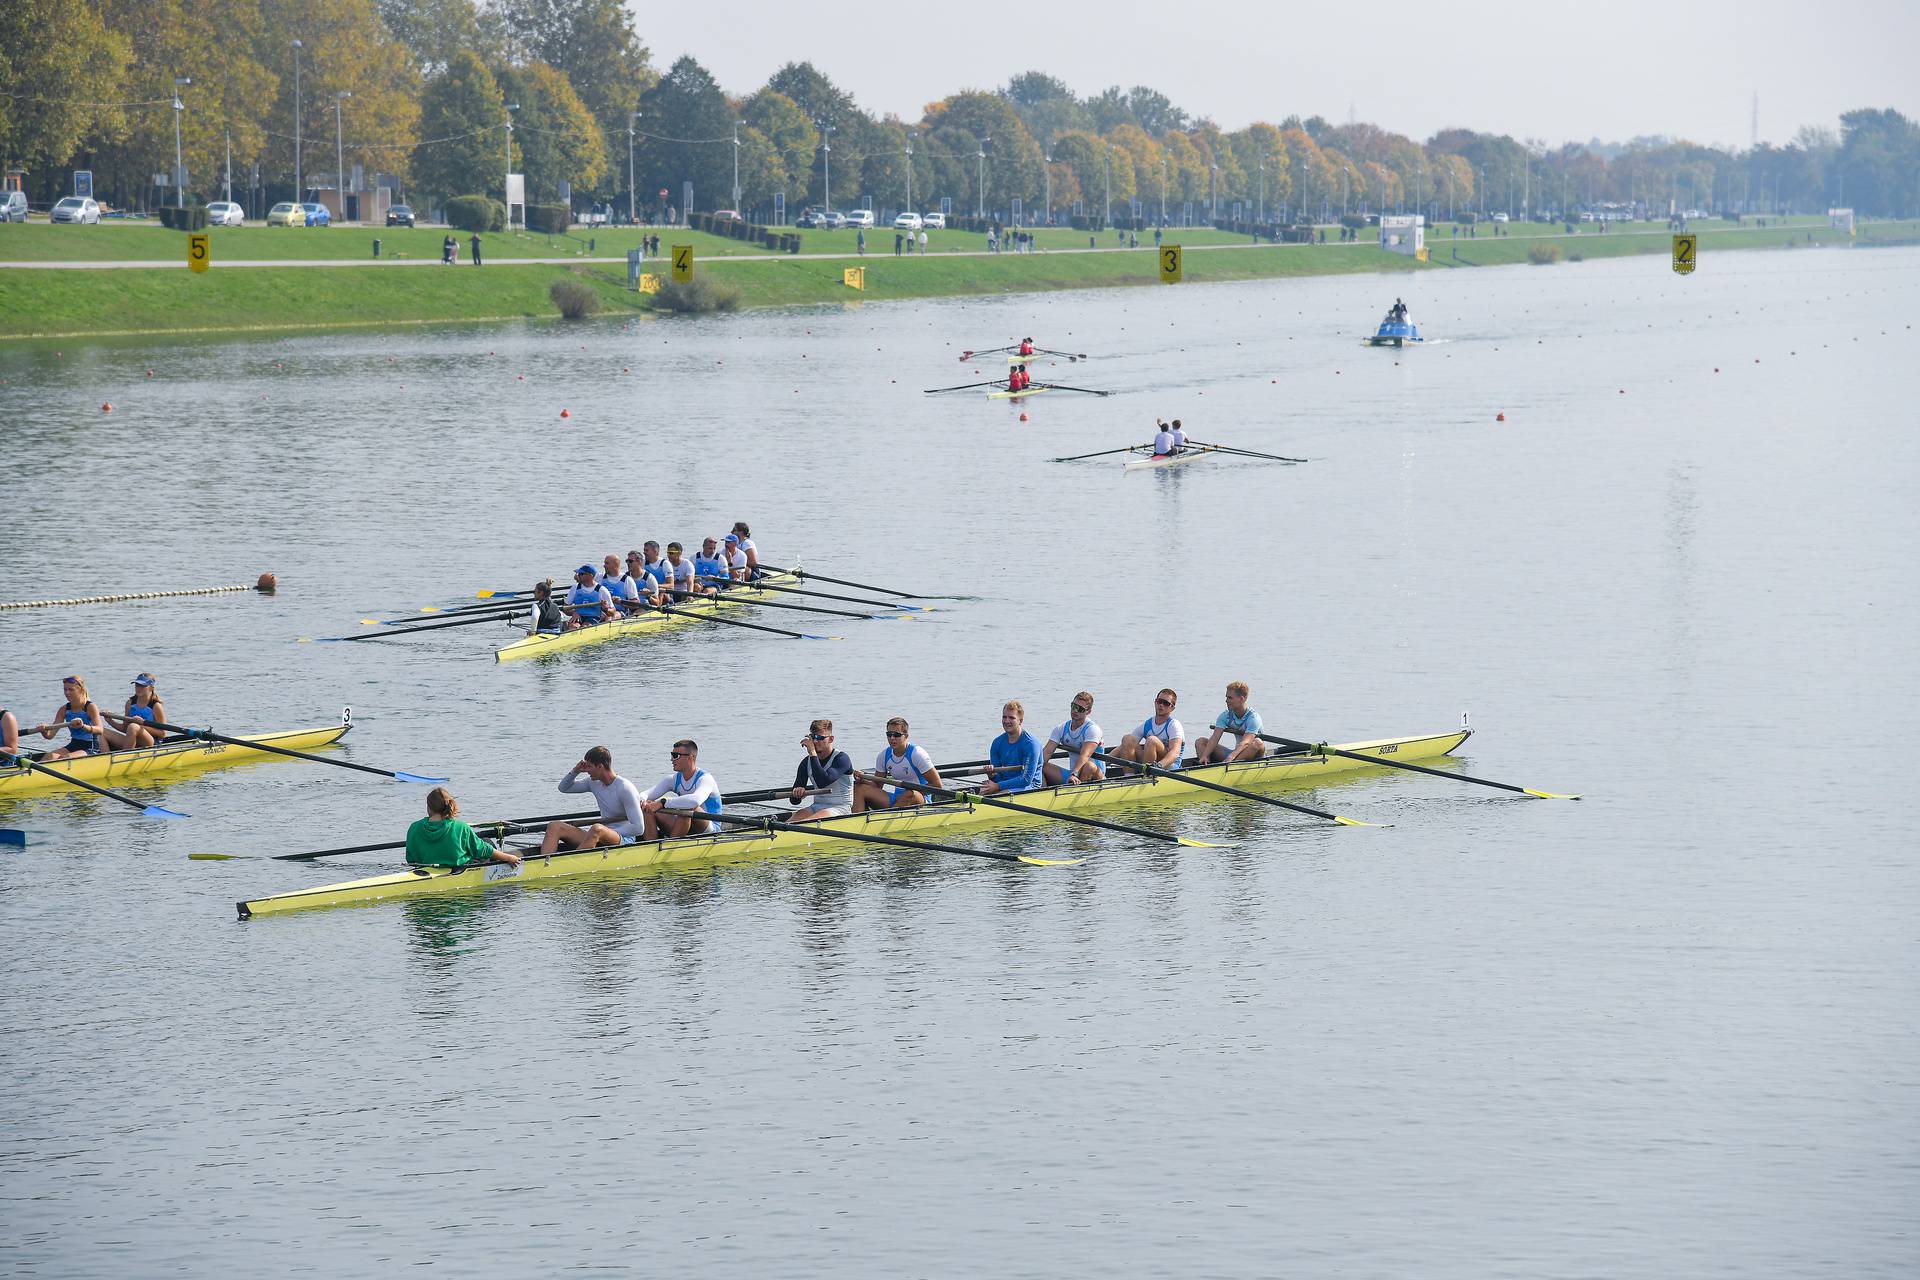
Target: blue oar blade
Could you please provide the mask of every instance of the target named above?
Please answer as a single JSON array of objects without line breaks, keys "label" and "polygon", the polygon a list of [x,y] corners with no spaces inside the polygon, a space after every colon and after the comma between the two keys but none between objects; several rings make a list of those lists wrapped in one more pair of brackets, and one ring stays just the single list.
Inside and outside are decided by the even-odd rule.
[{"label": "blue oar blade", "polygon": [[837,641],[842,637],[832,636],[823,636],[807,634],[802,634],[801,638],[809,640]]},{"label": "blue oar blade", "polygon": [[175,811],[156,805],[150,805],[142,810],[143,816],[166,819],[183,819],[188,818],[192,815]]},{"label": "blue oar blade", "polygon": [[0,845],[7,845],[23,847],[27,844],[26,832],[15,829],[0,828]]},{"label": "blue oar blade", "polygon": [[447,783],[450,779],[446,777],[442,777],[422,775],[401,771],[394,771],[393,778],[397,781],[412,783],[435,785]]}]

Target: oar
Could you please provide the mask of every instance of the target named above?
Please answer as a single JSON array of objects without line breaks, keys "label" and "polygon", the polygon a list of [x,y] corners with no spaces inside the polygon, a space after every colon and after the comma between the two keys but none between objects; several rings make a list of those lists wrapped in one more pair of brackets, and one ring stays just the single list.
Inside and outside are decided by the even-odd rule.
[{"label": "oar", "polygon": [[1090,358],[1087,353],[1074,353],[1036,348],[1035,355],[1049,355],[1067,358],[1071,361],[1085,360]]},{"label": "oar", "polygon": [[760,567],[764,570],[775,573],[788,573],[804,579],[831,583],[863,590],[898,596],[908,599],[961,601],[977,599],[969,596],[925,595],[906,592],[896,589],[839,579],[800,568],[784,569],[763,562]]},{"label": "oar", "polygon": [[[908,612],[933,612],[932,608],[895,602],[882,601],[833,593],[828,593],[775,585],[763,581],[742,583],[729,578],[710,575],[698,575],[698,581],[719,585],[729,584],[736,587],[748,587],[756,591],[766,591],[834,600]],[[726,598],[723,591],[721,598]]]},{"label": "oar", "polygon": [[1371,764],[1377,764],[1480,785],[1539,798],[1579,800],[1581,795],[1555,793],[1527,788],[1359,752],[1349,751],[1322,743],[1312,744],[1263,733],[1258,735],[1263,741],[1288,748],[1292,751],[1338,756]]},{"label": "oar", "polygon": [[1367,822],[1338,815],[1310,807],[1279,800],[1268,796],[1191,777],[1184,771],[1173,771],[1142,763],[1129,761],[1095,750],[1094,756],[1127,769],[1137,770],[1156,777],[1162,777],[1233,796],[1291,810],[1347,826],[1378,826],[1391,825]]},{"label": "oar", "polygon": [[1063,390],[1101,396],[1109,396],[1115,393],[1109,391],[1092,389],[1049,383],[1034,383],[1033,386],[1037,388]]},{"label": "oar", "polygon": [[[359,621],[364,625],[375,625],[409,627],[417,625],[426,625],[438,619],[448,619],[491,612],[497,614],[506,608],[516,607],[499,603],[487,603],[443,608],[429,605],[420,607],[419,613],[433,616],[423,618],[413,614],[397,618],[379,619],[363,617]],[[518,606],[522,611],[526,606]]]},{"label": "oar", "polygon": [[[869,620],[900,620],[900,615],[884,615],[764,600],[738,600],[738,604],[761,608],[781,609]],[[727,600],[725,594],[705,599]],[[681,603],[695,602],[690,600]]]},{"label": "oar", "polygon": [[1276,455],[1225,445],[1199,441],[1189,438],[1187,444],[1201,446],[1221,451],[1253,457],[1292,463],[1305,463],[1308,459]]},{"label": "oar", "polygon": [[959,792],[921,782],[901,783],[905,788],[953,799],[964,798],[972,802],[1032,815],[1111,830],[1125,834],[1193,848],[1232,848],[1229,844],[1212,843],[1061,811],[1038,808],[974,792]]},{"label": "oar", "polygon": [[794,638],[810,640],[841,640],[839,636],[820,636],[797,632],[720,616],[716,611],[694,612],[673,606],[658,606],[660,612],[680,616],[762,631]]},{"label": "oar", "polygon": [[419,624],[405,629],[358,633],[339,637],[300,637],[297,642],[308,643],[350,642],[374,639],[384,639],[508,619],[517,615],[520,610],[510,611],[497,610],[478,616],[461,618],[450,621]]},{"label": "oar", "polygon": [[961,353],[958,358],[960,362],[965,362],[977,355],[989,355],[1016,351],[1018,344],[1013,344],[999,348],[987,349],[977,351],[969,350]]},{"label": "oar", "polygon": [[145,805],[137,800],[117,792],[96,785],[56,769],[37,763],[23,755],[18,755],[13,758],[17,764],[29,770],[47,775],[102,796],[140,810],[144,816],[166,819],[188,818],[192,815],[171,810],[158,805]]},{"label": "oar", "polygon": [[1052,458],[1052,462],[1063,462],[1111,455],[1121,453],[1136,452],[1143,449],[1151,449],[1151,443],[1101,451],[1080,455]]},{"label": "oar", "polygon": [[912,840],[839,830],[821,823],[789,823],[765,817],[742,817],[725,814],[700,813],[695,815],[742,826],[760,827],[770,832],[778,830],[926,851],[939,852],[1040,866],[1063,866],[1080,865],[1085,859],[1045,859],[990,850],[978,850],[940,843]]},{"label": "oar", "polygon": [[932,394],[974,389],[984,386],[997,386],[1004,385],[996,381],[983,382],[977,381],[971,383],[939,388],[923,389],[923,394]]},{"label": "oar", "polygon": [[27,843],[27,833],[23,830],[8,828],[0,828],[0,845],[10,845],[24,848]]},{"label": "oar", "polygon": [[396,781],[424,784],[441,784],[450,781],[447,777],[422,775],[403,771],[389,770],[273,745],[255,740],[227,736],[205,728],[190,728],[152,720],[155,727],[190,738],[208,740],[387,777]]}]

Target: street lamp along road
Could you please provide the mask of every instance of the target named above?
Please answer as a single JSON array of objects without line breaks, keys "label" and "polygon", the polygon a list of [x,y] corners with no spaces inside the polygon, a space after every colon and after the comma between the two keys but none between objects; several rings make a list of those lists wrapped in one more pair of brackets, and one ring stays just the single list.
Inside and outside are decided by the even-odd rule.
[{"label": "street lamp along road", "polygon": [[302,40],[296,39],[290,43],[294,52],[296,100],[294,116],[295,144],[295,201],[300,202],[304,197],[302,166],[302,130],[301,117],[302,107],[301,84],[301,52],[304,46]]},{"label": "street lamp along road", "polygon": [[629,220],[631,225],[637,225],[637,204],[635,187],[634,150],[635,127],[643,113],[634,110],[627,129],[629,137]]},{"label": "street lamp along road", "polygon": [[741,192],[739,180],[739,150],[741,145],[738,135],[738,130],[742,122],[735,120],[733,124],[733,160],[732,207],[738,213],[741,206]]},{"label": "street lamp along road", "polygon": [[512,113],[520,108],[518,103],[505,103],[505,124],[506,148],[505,171],[503,177],[503,207],[506,212],[506,229],[511,231],[511,204],[510,200],[512,140],[513,125]]},{"label": "street lamp along road", "polygon": [[176,156],[174,170],[174,180],[176,192],[176,208],[184,208],[184,191],[181,128],[181,121],[184,108],[179,89],[192,84],[191,77],[176,76],[173,80],[175,89],[171,105],[175,115],[175,128]]},{"label": "street lamp along road", "polygon": [[340,217],[344,220],[346,216],[346,185],[344,168],[342,106],[345,100],[353,96],[350,91],[338,91],[335,96],[336,100],[336,183],[340,205]]}]

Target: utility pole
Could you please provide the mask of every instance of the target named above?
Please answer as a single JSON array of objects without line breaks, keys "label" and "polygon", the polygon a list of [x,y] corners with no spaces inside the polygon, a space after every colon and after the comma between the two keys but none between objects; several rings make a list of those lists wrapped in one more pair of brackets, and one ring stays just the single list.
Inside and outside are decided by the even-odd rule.
[{"label": "utility pole", "polygon": [[1043,153],[1043,163],[1045,182],[1045,225],[1052,226],[1051,201],[1051,170],[1052,158],[1050,153]]},{"label": "utility pole", "polygon": [[1343,170],[1342,174],[1343,180],[1343,220],[1348,216],[1350,189],[1351,168],[1343,159]]},{"label": "utility pole", "polygon": [[637,197],[635,179],[634,152],[634,142],[637,122],[642,116],[641,112],[633,111],[627,130],[629,137],[629,220],[631,225],[637,225]]},{"label": "utility pole", "polygon": [[1167,162],[1163,155],[1162,170],[1160,180],[1160,224],[1164,227],[1166,223],[1166,194]]},{"label": "utility pole", "polygon": [[344,169],[342,105],[344,101],[353,95],[348,91],[337,91],[336,96],[336,181],[340,203],[340,213],[343,221],[346,215],[345,197],[346,193],[346,178]]},{"label": "utility pole", "polygon": [[826,212],[831,212],[831,151],[830,134],[836,130],[834,126],[815,122],[822,130],[823,170],[823,197]]},{"label": "utility pole", "polygon": [[1259,178],[1260,182],[1257,221],[1260,225],[1265,225],[1264,204],[1266,188],[1265,173],[1265,156],[1259,158]]},{"label": "utility pole", "polygon": [[184,107],[180,94],[180,88],[191,85],[191,78],[176,76],[173,82],[175,86],[172,104],[175,120],[176,162],[174,168],[174,179],[176,194],[176,207],[184,209],[184,180],[181,135],[181,119]]},{"label": "utility pole", "polygon": [[301,53],[304,43],[298,39],[294,39],[291,46],[294,52],[295,70],[296,103],[294,116],[295,144],[295,202],[302,201],[304,194],[302,171],[302,136]]},{"label": "utility pole", "polygon": [[1217,192],[1217,181],[1218,165],[1210,157],[1209,166],[1210,173],[1209,198],[1209,223],[1217,225],[1218,221]]},{"label": "utility pole", "polygon": [[985,218],[984,204],[985,191],[984,184],[984,162],[986,157],[985,146],[991,139],[991,134],[984,136],[980,143],[977,154],[977,217]]},{"label": "utility pole", "polygon": [[505,124],[506,145],[505,170],[503,177],[503,206],[506,211],[506,229],[511,230],[510,184],[512,165],[512,136],[513,128],[512,113],[519,108],[519,104],[505,103]]},{"label": "utility pole", "polygon": [[231,204],[231,185],[232,177],[230,128],[224,130],[226,155],[225,172],[225,190],[224,199]]},{"label": "utility pole", "polygon": [[736,213],[740,211],[741,205],[741,192],[739,178],[739,150],[741,145],[738,136],[738,132],[741,122],[737,120],[733,122],[733,157],[732,206]]},{"label": "utility pole", "polygon": [[914,212],[912,193],[913,165],[913,134],[907,133],[905,142],[906,176],[906,208],[902,212]]},{"label": "utility pole", "polygon": [[1111,163],[1112,147],[1109,143],[1105,155],[1105,191],[1103,213],[1103,230],[1111,226]]}]

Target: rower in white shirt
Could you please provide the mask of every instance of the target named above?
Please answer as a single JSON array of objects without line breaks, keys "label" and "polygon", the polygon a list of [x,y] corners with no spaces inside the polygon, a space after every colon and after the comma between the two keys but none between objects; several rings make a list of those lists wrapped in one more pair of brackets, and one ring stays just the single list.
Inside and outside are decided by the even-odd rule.
[{"label": "rower in white shirt", "polygon": [[668,545],[666,562],[672,599],[676,601],[684,601],[694,593],[694,567],[691,560],[684,558],[682,544],[675,540]]},{"label": "rower in white shirt", "polygon": [[743,548],[743,540],[740,534],[730,533],[723,538],[722,555],[725,561],[731,578],[736,581],[746,581],[748,576],[749,559]]},{"label": "rower in white shirt", "polygon": [[[1097,780],[1105,775],[1105,765],[1094,756],[1102,744],[1101,729],[1089,718],[1094,701],[1090,692],[1082,691],[1074,695],[1070,703],[1070,718],[1052,730],[1043,748],[1043,773],[1045,784],[1052,786]],[[1063,752],[1064,765],[1051,762],[1056,750]]]},{"label": "rower in white shirt", "polygon": [[1179,769],[1185,731],[1173,713],[1178,698],[1174,690],[1164,687],[1155,697],[1155,713],[1141,724],[1135,732],[1127,734],[1117,755],[1121,759],[1151,765],[1170,771]]},{"label": "rower in white shirt", "polygon": [[1174,447],[1173,451],[1177,453],[1185,448],[1187,443],[1187,438],[1180,419],[1176,418],[1172,422],[1169,429],[1172,436]]},{"label": "rower in white shirt", "polygon": [[643,796],[641,807],[645,815],[644,840],[706,833],[713,824],[703,815],[722,811],[723,799],[714,777],[697,767],[697,744],[689,738],[674,742],[670,755],[675,769]]},{"label": "rower in white shirt", "polygon": [[[1235,680],[1226,685],[1225,697],[1226,707],[1216,719],[1209,734],[1195,744],[1196,763],[1231,762],[1259,759],[1267,754],[1267,746],[1260,736],[1264,729],[1261,717],[1247,705],[1251,690],[1246,682]],[[1230,752],[1221,743],[1222,734],[1232,733],[1236,741]]]},{"label": "rower in white shirt", "polygon": [[644,606],[657,605],[662,601],[658,582],[646,569],[646,558],[640,550],[630,550],[626,557],[626,578],[632,583],[636,594],[633,602],[622,606],[632,612],[637,612]]},{"label": "rower in white shirt", "polygon": [[597,571],[590,565],[583,564],[575,572],[576,584],[567,594],[563,607],[572,617],[575,626],[585,626],[599,623],[615,615],[615,604],[612,594],[601,584]]},{"label": "rower in white shirt", "polygon": [[892,717],[886,724],[887,746],[877,755],[874,771],[856,773],[857,784],[853,797],[853,812],[917,805],[925,802],[926,796],[915,784],[944,787],[937,769],[925,751],[910,741],[908,721],[902,717]]},{"label": "rower in white shirt", "polygon": [[737,521],[731,530],[739,539],[739,548],[746,558],[748,570],[748,579],[753,580],[761,576],[761,569],[757,554],[757,547],[750,535],[748,523],[744,521]]},{"label": "rower in white shirt", "polygon": [[638,790],[631,781],[613,772],[609,748],[598,744],[589,750],[561,781],[558,790],[568,794],[592,793],[602,820],[584,828],[562,821],[551,822],[548,826],[540,850],[542,856],[551,855],[564,844],[569,848],[588,848],[616,845],[639,836],[644,829],[645,819]]},{"label": "rower in white shirt", "polygon": [[1177,451],[1178,443],[1174,434],[1164,421],[1157,420],[1158,429],[1154,437],[1153,446],[1153,456],[1168,456]]}]

